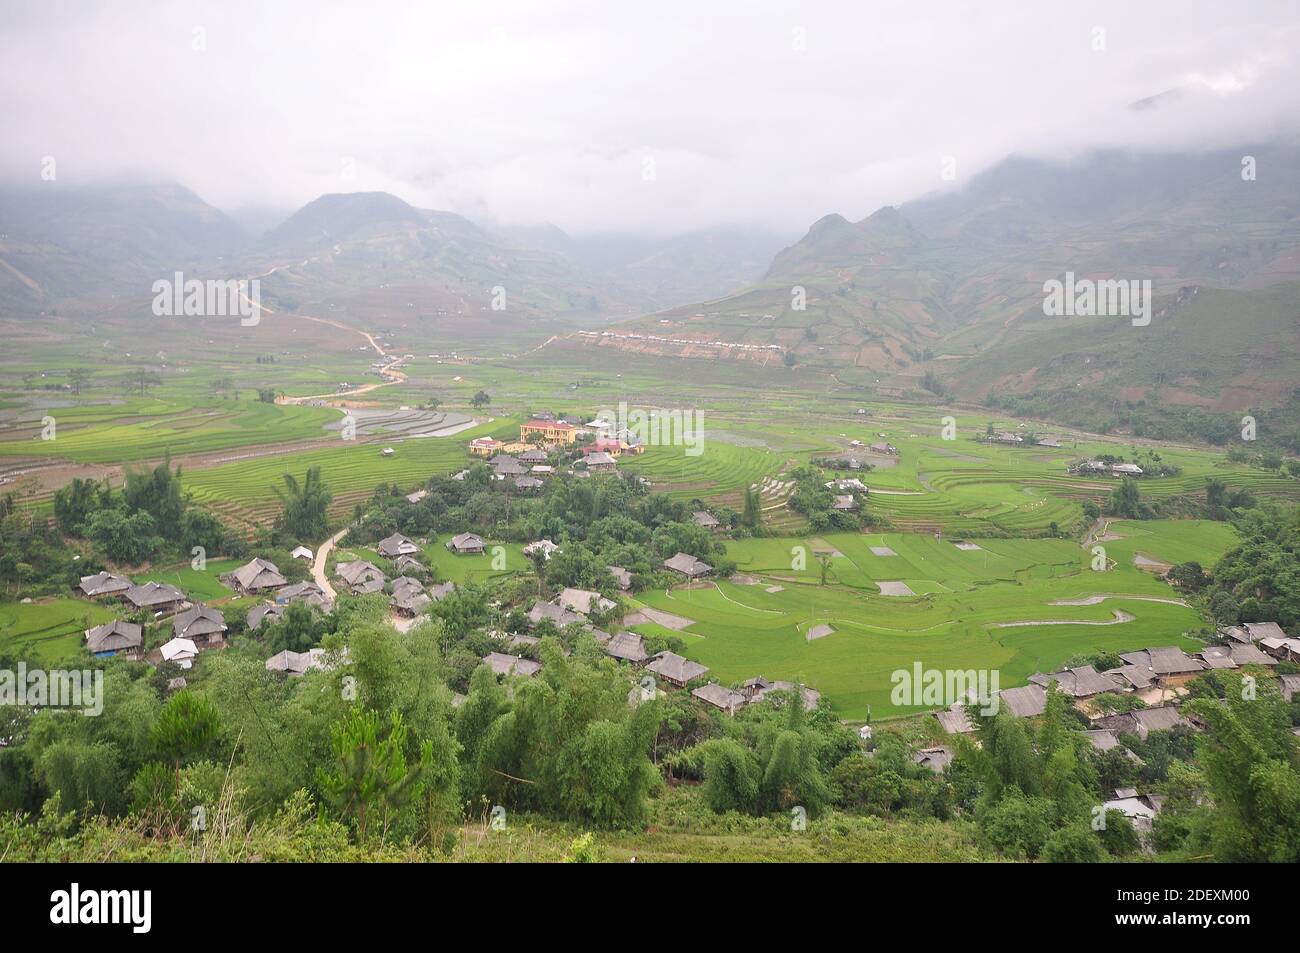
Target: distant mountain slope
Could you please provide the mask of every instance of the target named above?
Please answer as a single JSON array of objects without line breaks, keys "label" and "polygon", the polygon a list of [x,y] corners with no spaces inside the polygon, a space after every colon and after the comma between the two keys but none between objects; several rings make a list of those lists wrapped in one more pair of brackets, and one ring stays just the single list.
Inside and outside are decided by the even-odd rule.
[{"label": "distant mountain slope", "polygon": [[[994,349],[1023,321],[1042,316],[1043,282],[1071,270],[1081,277],[1152,278],[1159,293],[1173,293],[1185,285],[1248,289],[1300,278],[1300,152],[1262,147],[1194,156],[1097,154],[1067,164],[1012,158],[976,178],[963,190],[881,210],[856,223],[834,214],[817,221],[800,241],[778,254],[763,279],[738,294],[618,325],[599,344],[679,356],[771,360],[771,345],[795,363],[834,372],[841,379],[910,390],[930,368],[964,392],[959,358]],[[1242,154],[1255,156],[1257,176],[1253,181],[1242,177]],[[727,350],[705,341],[748,345]]]},{"label": "distant mountain slope", "polygon": [[19,308],[38,307],[65,296],[132,287],[161,275],[166,269],[229,256],[244,247],[250,238],[238,224],[188,190],[177,185],[70,188],[48,182],[41,188],[0,190],[0,301]]},{"label": "distant mountain slope", "polygon": [[1064,421],[1093,430],[1135,432],[1140,435],[1176,438],[1198,437],[1218,442],[1238,434],[1240,416],[1248,411],[1259,417],[1262,436],[1269,443],[1300,447],[1300,350],[1300,282],[1284,282],[1261,289],[1222,289],[1193,285],[1157,299],[1150,326],[1134,327],[1130,319],[1032,316],[1017,323],[996,347],[962,358],[932,363],[957,397],[1005,408],[1018,414]]},{"label": "distant mountain slope", "polygon": [[612,234],[573,236],[550,224],[535,227],[499,229],[500,233],[528,247],[557,251],[619,292],[638,301],[642,311],[652,311],[730,294],[759,280],[785,241],[770,232],[752,229],[714,228],[659,239]]},{"label": "distant mountain slope", "polygon": [[285,250],[310,250],[331,245],[336,242],[361,238],[369,233],[403,227],[414,229],[427,225],[427,219],[421,212],[395,196],[381,192],[326,194],[310,202],[278,226],[265,234],[259,243],[262,248]]},{"label": "distant mountain slope", "polygon": [[597,326],[638,311],[638,301],[619,295],[557,251],[524,248],[450,212],[419,209],[386,192],[325,195],[304,206],[247,251],[237,265],[241,273],[262,276],[262,295],[273,309],[325,314],[366,328],[400,331],[411,347],[453,349],[491,342],[507,349],[540,343],[546,336],[580,327]]}]

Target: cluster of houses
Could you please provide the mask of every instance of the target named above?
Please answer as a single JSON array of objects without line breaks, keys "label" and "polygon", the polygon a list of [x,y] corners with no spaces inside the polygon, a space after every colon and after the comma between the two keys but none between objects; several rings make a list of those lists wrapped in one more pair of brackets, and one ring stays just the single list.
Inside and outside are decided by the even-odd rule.
[{"label": "cluster of houses", "polygon": [[1137,464],[1127,463],[1108,464],[1103,461],[1094,459],[1080,461],[1070,465],[1066,471],[1072,474],[1093,475],[1109,475],[1121,477],[1137,477],[1142,476],[1144,471]]},{"label": "cluster of houses", "polygon": [[[343,588],[351,595],[364,595],[388,591],[390,595],[390,606],[397,615],[408,618],[419,616],[431,604],[444,598],[456,590],[453,582],[428,585],[418,577],[429,574],[427,568],[416,557],[423,552],[420,545],[400,533],[395,533],[379,541],[375,548],[379,555],[390,561],[399,574],[390,584],[385,572],[369,560],[359,559],[336,564],[335,574]],[[463,534],[452,541],[460,540],[465,552],[483,552],[484,542],[476,536],[466,541]],[[448,547],[459,552],[452,544]]]},{"label": "cluster of houses", "polygon": [[1016,446],[1035,446],[1058,449],[1064,446],[1056,435],[1031,435],[1027,438],[1019,433],[1008,431],[996,431],[983,435],[982,439],[987,442]]},{"label": "cluster of houses", "polygon": [[158,620],[172,614],[172,638],[146,657],[144,650],[144,630],[141,624],[119,618],[84,631],[87,648],[97,658],[120,657],[136,661],[147,659],[154,662],[170,661],[188,669],[201,650],[224,646],[228,628],[221,612],[200,603],[191,603],[184,592],[169,584],[150,582],[137,585],[126,577],[107,571],[80,578],[76,589],[80,594],[98,601],[117,601],[135,612],[148,611]]},{"label": "cluster of houses", "polygon": [[[1282,661],[1300,662],[1300,639],[1289,637],[1275,622],[1222,627],[1219,631],[1221,642],[1189,654],[1177,646],[1156,647],[1120,654],[1123,665],[1103,672],[1090,665],[1031,675],[1029,685],[998,691],[998,709],[1019,718],[1036,717],[1045,711],[1048,687],[1055,684],[1091,722],[1091,728],[1083,733],[1091,745],[1103,752],[1122,746],[1120,735],[1131,734],[1145,740],[1151,732],[1171,730],[1177,726],[1199,727],[1177,707],[1187,682],[1209,671],[1255,666],[1267,671]],[[1122,811],[1139,827],[1148,827],[1159,806],[1159,799],[1126,791],[1116,791],[1116,798],[1105,806]],[[947,734],[967,734],[976,730],[962,701],[934,715]],[[1095,704],[1100,695],[1131,694],[1147,706],[1120,713],[1108,713],[1107,706]],[[1278,679],[1283,697],[1290,702],[1300,688],[1300,675],[1285,674]],[[926,750],[941,755],[931,766],[951,759],[951,749],[940,746]]]},{"label": "cluster of houses", "polygon": [[[589,617],[616,609],[618,604],[594,591],[566,587],[553,600],[536,600],[528,613],[528,628],[535,629],[545,620],[559,627],[579,625],[592,634],[609,657],[652,673],[660,681],[679,690],[709,673],[707,667],[670,651],[650,654],[643,636],[632,631],[604,632],[591,623]],[[816,690],[784,681],[772,681],[759,676],[742,683],[738,691],[712,681],[694,688],[690,694],[731,715],[743,705],[759,702],[774,692],[798,691],[808,709],[816,708],[821,696]],[[481,659],[500,676],[532,677],[541,670],[541,664],[522,655],[493,651]],[[541,639],[536,635],[516,634],[509,637],[509,647],[520,648],[536,645]],[[619,582],[621,588],[631,588],[630,575],[624,568],[610,566],[609,570]]]},{"label": "cluster of houses", "polygon": [[541,488],[545,479],[555,473],[556,467],[551,461],[553,453],[573,457],[575,447],[585,464],[585,470],[569,471],[575,475],[616,471],[618,457],[643,453],[644,445],[626,430],[614,432],[612,425],[603,419],[577,424],[546,413],[537,413],[521,425],[518,441],[504,441],[489,437],[480,437],[468,442],[469,454],[487,460],[497,481],[511,481],[515,489],[533,491]]},{"label": "cluster of houses", "polygon": [[[183,591],[167,583],[149,582],[137,585],[125,576],[109,572],[102,572],[80,578],[76,592],[98,601],[117,601],[133,612],[147,611],[159,620],[171,615],[171,638],[152,652],[145,654],[143,625],[119,619],[85,630],[87,649],[97,657],[118,657],[155,663],[170,662],[188,670],[201,651],[226,646],[229,628],[221,611],[200,602],[191,602]],[[332,607],[324,592],[312,582],[289,584],[276,565],[262,558],[256,558],[221,577],[221,581],[241,596],[266,596],[266,601],[250,609],[245,620],[250,631],[281,618],[289,603],[300,601],[326,612]],[[311,557],[311,551],[299,546],[306,559]]]}]

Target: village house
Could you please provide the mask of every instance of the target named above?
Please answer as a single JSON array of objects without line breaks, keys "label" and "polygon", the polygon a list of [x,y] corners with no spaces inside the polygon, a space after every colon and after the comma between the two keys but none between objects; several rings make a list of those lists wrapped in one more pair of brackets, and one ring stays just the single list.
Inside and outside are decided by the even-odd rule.
[{"label": "village house", "polygon": [[548,457],[546,452],[539,448],[533,447],[524,452],[519,455],[518,462],[529,465],[546,464]]},{"label": "village house", "polygon": [[1035,442],[1037,446],[1058,449],[1063,447],[1058,437],[1054,435],[1044,435],[1038,438]]},{"label": "village house", "polygon": [[395,533],[378,542],[377,549],[379,555],[388,559],[394,559],[400,556],[412,556],[421,552],[420,547],[410,539],[399,533]]},{"label": "village house", "polygon": [[707,529],[711,532],[715,532],[721,527],[721,523],[711,514],[705,511],[697,511],[693,513],[692,519],[695,525]]},{"label": "village house", "polygon": [[1097,719],[1093,723],[1100,728],[1115,730],[1119,734],[1129,733],[1145,740],[1150,732],[1169,730],[1179,725],[1191,726],[1191,723],[1181,716],[1174,705],[1165,705],[1133,710],[1131,712],[1105,716]]},{"label": "village house", "polygon": [[1056,682],[1060,690],[1067,695],[1077,699],[1088,698],[1099,694],[1125,690],[1124,686],[1105,674],[1097,672],[1092,665],[1066,669],[1050,674],[1037,673],[1028,677],[1031,683],[1047,688],[1052,682]]},{"label": "village house", "polygon": [[585,622],[585,617],[554,603],[537,600],[529,612],[528,617],[530,626],[535,626],[543,620],[548,619],[558,627]]},{"label": "village house", "polygon": [[456,587],[455,583],[451,581],[434,584],[426,591],[431,600],[435,602],[440,601],[456,591]]},{"label": "village house", "polygon": [[586,457],[586,463],[589,471],[598,473],[615,471],[617,467],[616,461],[607,453],[603,451],[599,451],[591,454]]},{"label": "village house", "polygon": [[1143,475],[1143,470],[1135,464],[1119,463],[1121,464],[1115,464],[1110,467],[1110,472],[1115,475],[1122,476],[1139,476]]},{"label": "village house", "polygon": [[868,449],[875,453],[887,455],[898,455],[899,451],[893,444],[885,442],[877,442],[869,445]]},{"label": "village house", "polygon": [[425,592],[423,583],[416,579],[409,577],[400,577],[394,581],[390,598],[390,606],[400,615],[407,617],[413,617],[417,615],[430,605],[432,600]]},{"label": "village house", "polygon": [[1124,814],[1132,823],[1135,828],[1142,831],[1150,831],[1155,817],[1159,812],[1164,800],[1162,795],[1139,795],[1136,788],[1117,788],[1113,799],[1105,801],[1102,806],[1104,811],[1116,810]]},{"label": "village house", "polygon": [[135,586],[125,592],[124,597],[126,601],[136,608],[157,613],[173,611],[186,601],[186,596],[182,591],[171,585],[154,582],[148,582],[143,585]]},{"label": "village house", "polygon": [[158,651],[158,656],[160,660],[178,665],[181,669],[190,669],[198,654],[198,648],[192,640],[181,638],[173,638],[161,646]]},{"label": "village house", "polygon": [[121,597],[134,586],[131,580],[123,576],[108,572],[101,572],[93,575],[81,577],[77,589],[80,594],[94,599]]},{"label": "village house", "polygon": [[293,676],[299,676],[310,670],[324,668],[321,658],[323,650],[318,648],[314,648],[301,653],[288,650],[284,650],[267,659],[264,666],[267,671],[280,672]]},{"label": "village house", "polygon": [[947,734],[968,734],[974,732],[975,726],[971,721],[964,705],[960,703],[955,703],[946,710],[933,713],[942,728]]},{"label": "village house", "polygon": [[347,563],[341,563],[336,566],[336,574],[353,595],[361,595],[381,591],[386,580],[385,574],[376,566],[367,560],[358,559]]},{"label": "village house", "polygon": [[1277,665],[1278,660],[1266,654],[1252,643],[1231,642],[1225,645],[1210,646],[1197,653],[1197,657],[1210,669],[1236,669],[1243,665],[1256,665],[1270,667]]},{"label": "village house", "polygon": [[1262,623],[1243,623],[1238,625],[1221,627],[1217,630],[1222,637],[1245,643],[1258,642],[1266,638],[1286,639],[1286,634],[1276,622],[1264,622]]},{"label": "village house", "polygon": [[305,601],[311,606],[325,612],[331,611],[333,607],[321,588],[312,581],[305,581],[288,585],[274,594],[277,604],[286,604],[297,601]]},{"label": "village house", "polygon": [[1018,718],[1035,717],[1044,713],[1046,705],[1046,692],[1041,686],[1034,684],[1003,690],[998,693],[999,708]]},{"label": "village house", "polygon": [[614,578],[619,589],[623,591],[629,591],[632,586],[632,574],[626,569],[622,567],[608,566],[606,568]]},{"label": "village house", "polygon": [[539,439],[542,443],[550,445],[570,445],[575,441],[577,428],[572,424],[565,421],[542,419],[538,417],[534,418],[520,425],[520,441],[525,442],[533,442],[533,438]]},{"label": "village house", "polygon": [[470,554],[482,554],[485,550],[485,544],[482,538],[472,533],[462,533],[453,537],[446,545],[449,550],[459,555]]},{"label": "village house", "polygon": [[471,455],[485,458],[490,457],[495,453],[503,446],[502,442],[490,437],[481,437],[471,440],[468,445],[468,448]]},{"label": "village house", "polygon": [[836,511],[847,512],[851,512],[857,509],[858,505],[855,499],[852,495],[836,495],[832,504],[831,509]]},{"label": "village house", "polygon": [[1300,691],[1300,674],[1284,674],[1279,677],[1279,685],[1280,691],[1284,700],[1290,702],[1294,700],[1299,689]]},{"label": "village house", "polygon": [[276,565],[264,559],[257,557],[235,570],[226,577],[234,589],[245,594],[255,594],[270,589],[276,589],[287,585],[287,580],[280,573]]},{"label": "village house", "polygon": [[644,662],[648,657],[648,653],[645,647],[643,637],[636,633],[630,632],[621,632],[614,635],[604,646],[604,651],[612,657],[622,661],[626,661],[635,665]]},{"label": "village house", "polygon": [[1129,664],[1105,671],[1105,676],[1111,679],[1121,691],[1135,690],[1140,692],[1150,688],[1155,684],[1156,676],[1147,668]]},{"label": "village house", "polygon": [[1272,657],[1282,661],[1300,663],[1300,639],[1286,637],[1282,638],[1272,637],[1266,637],[1259,640],[1258,646]]},{"label": "village house", "polygon": [[530,543],[524,546],[522,550],[523,554],[527,557],[531,557],[535,554],[541,554],[545,560],[549,561],[553,553],[558,551],[560,547],[549,539],[542,539]]},{"label": "village house", "polygon": [[264,623],[273,624],[278,622],[282,619],[286,609],[286,605],[275,603],[264,603],[250,609],[245,617],[246,627],[249,631],[255,631]]},{"label": "village house", "polygon": [[411,504],[417,504],[427,497],[428,493],[427,489],[419,489],[405,496],[406,501]]},{"label": "village house", "polygon": [[912,759],[915,764],[928,768],[936,774],[942,774],[955,757],[955,752],[945,746],[933,746],[920,749],[912,754]]},{"label": "village house", "polygon": [[603,597],[597,592],[566,587],[559,594],[554,601],[561,606],[586,615],[596,612],[606,612],[617,607],[617,603]]},{"label": "village house", "polygon": [[495,458],[490,464],[496,480],[500,481],[511,478],[527,475],[528,470],[512,457]]},{"label": "village house", "polygon": [[1126,653],[1121,653],[1119,658],[1141,669],[1145,669],[1155,676],[1156,684],[1164,688],[1178,687],[1206,668],[1205,663],[1189,656],[1180,648],[1173,646],[1166,646]]},{"label": "village house", "polygon": [[783,680],[769,680],[760,675],[743,682],[740,689],[749,703],[759,703],[773,693],[784,692],[798,692],[805,710],[814,710],[820,702],[821,693],[814,689]]},{"label": "village house", "polygon": [[858,479],[859,478],[839,478],[826,483],[825,488],[830,489],[844,493],[854,493],[865,494],[869,493],[869,488]]},{"label": "village house", "polygon": [[85,631],[87,647],[91,654],[97,658],[120,656],[135,660],[139,658],[143,644],[142,625],[120,620],[115,620]]},{"label": "village house", "polygon": [[517,656],[513,656],[496,652],[492,652],[481,659],[499,676],[512,676],[531,677],[537,674],[541,669],[541,663]]},{"label": "village house", "polygon": [[401,575],[405,575],[410,572],[421,574],[428,573],[427,569],[421,562],[410,555],[402,555],[393,560],[393,568]]},{"label": "village house", "polygon": [[709,683],[691,691],[691,695],[731,715],[739,708],[745,704],[745,697],[740,693],[725,687],[717,683]]},{"label": "village house", "polygon": [[663,561],[664,567],[693,579],[705,576],[712,572],[713,567],[691,555],[679,552],[669,559]]},{"label": "village house", "polygon": [[522,492],[533,492],[544,486],[544,482],[536,477],[524,475],[514,478],[514,485],[516,489]]},{"label": "village house", "polygon": [[176,615],[173,620],[173,638],[188,640],[194,644],[198,650],[223,646],[226,641],[225,637],[228,627],[221,612],[217,609],[200,604],[196,605]]},{"label": "village house", "polygon": [[312,550],[303,545],[299,545],[292,550],[291,557],[297,559],[302,559],[311,562],[314,555]]},{"label": "village house", "polygon": [[[704,675],[709,671],[707,667],[669,651],[656,654],[646,665],[645,669],[657,675],[677,688],[683,688],[691,681]],[[739,704],[744,704],[747,699],[741,694]]]}]

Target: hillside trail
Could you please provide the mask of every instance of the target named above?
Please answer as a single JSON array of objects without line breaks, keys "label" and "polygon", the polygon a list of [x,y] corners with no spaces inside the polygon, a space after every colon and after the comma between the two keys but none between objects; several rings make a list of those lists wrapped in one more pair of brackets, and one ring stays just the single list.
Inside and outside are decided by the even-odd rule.
[{"label": "hillside trail", "polygon": [[[396,368],[401,362],[401,358],[388,354],[370,332],[349,326],[337,321],[303,314],[281,314],[281,316],[314,322],[352,333],[361,334],[367,341],[369,346],[381,357],[387,359],[386,363],[377,370],[383,381],[327,394],[276,398],[278,404],[297,405],[312,401],[363,395],[383,387],[405,382],[408,376]],[[267,306],[251,301],[241,289],[240,296],[248,303],[269,315],[277,313]],[[266,273],[271,274],[282,265]]]},{"label": "hillside trail", "polygon": [[315,555],[311,569],[314,581],[330,601],[334,603],[337,594],[326,577],[326,568],[329,554],[337,543],[347,534],[349,528],[344,528],[319,546]]}]

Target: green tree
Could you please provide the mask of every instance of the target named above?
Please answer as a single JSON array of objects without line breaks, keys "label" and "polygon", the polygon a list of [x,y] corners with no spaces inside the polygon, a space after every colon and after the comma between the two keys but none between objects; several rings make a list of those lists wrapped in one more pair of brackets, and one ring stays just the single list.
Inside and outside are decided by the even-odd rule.
[{"label": "green tree", "polygon": [[400,714],[393,714],[386,737],[380,738],[380,717],[377,711],[354,708],[349,715],[335,724],[331,731],[331,745],[335,761],[331,770],[318,769],[317,779],[323,794],[339,813],[353,822],[360,842],[366,841],[373,816],[378,812],[381,823],[386,823],[389,813],[409,800],[420,777],[419,767],[409,768],[404,751],[407,731]]},{"label": "green tree", "polygon": [[275,488],[284,508],[277,524],[291,537],[302,540],[317,540],[328,533],[328,508],[332,500],[332,493],[322,481],[319,466],[312,466],[307,471],[301,484],[293,474],[283,473],[284,489]]}]

